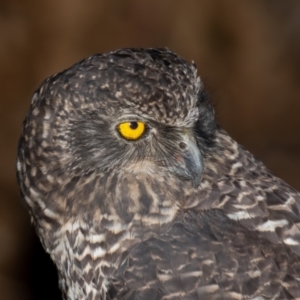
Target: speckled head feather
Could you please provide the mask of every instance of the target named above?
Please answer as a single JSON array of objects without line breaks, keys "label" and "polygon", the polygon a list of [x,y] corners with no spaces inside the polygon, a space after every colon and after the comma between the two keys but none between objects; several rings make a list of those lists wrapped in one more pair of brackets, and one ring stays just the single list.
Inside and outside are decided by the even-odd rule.
[{"label": "speckled head feather", "polygon": [[[18,153],[17,172],[23,201],[28,209],[44,247],[57,266],[64,299],[72,300],[121,299],[293,299],[300,298],[300,230],[300,194],[277,178],[249,153],[228,136],[215,122],[213,109],[197,74],[196,67],[167,49],[122,49],[113,52],[89,57],[66,70],[47,79],[34,94],[29,112],[24,122]],[[132,125],[133,131],[138,124],[143,124],[144,132],[137,140],[127,139],[120,134],[119,127],[123,123]]]}]

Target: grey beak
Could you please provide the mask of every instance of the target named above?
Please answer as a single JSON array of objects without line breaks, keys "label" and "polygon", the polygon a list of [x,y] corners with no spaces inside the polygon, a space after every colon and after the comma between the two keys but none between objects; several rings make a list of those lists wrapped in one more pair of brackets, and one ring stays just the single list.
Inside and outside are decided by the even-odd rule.
[{"label": "grey beak", "polygon": [[203,159],[202,155],[192,134],[190,131],[186,130],[182,135],[182,139],[180,143],[181,153],[182,154],[175,169],[175,173],[180,177],[187,180],[191,180],[195,189],[199,185],[202,175],[204,167]]}]

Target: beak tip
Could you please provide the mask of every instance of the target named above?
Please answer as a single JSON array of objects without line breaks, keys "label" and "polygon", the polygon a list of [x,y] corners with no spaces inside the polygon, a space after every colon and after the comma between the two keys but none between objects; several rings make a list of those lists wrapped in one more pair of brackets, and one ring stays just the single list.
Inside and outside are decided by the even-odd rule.
[{"label": "beak tip", "polygon": [[198,174],[200,175],[193,177],[192,182],[193,187],[196,188],[199,186],[202,178],[202,174]]}]

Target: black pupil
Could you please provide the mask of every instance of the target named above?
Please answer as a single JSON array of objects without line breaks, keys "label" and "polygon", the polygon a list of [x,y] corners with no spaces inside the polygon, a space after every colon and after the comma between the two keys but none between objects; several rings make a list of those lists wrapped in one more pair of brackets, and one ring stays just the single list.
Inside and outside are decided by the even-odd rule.
[{"label": "black pupil", "polygon": [[138,123],[136,122],[130,122],[130,128],[134,130],[135,129],[137,129],[138,125]]}]

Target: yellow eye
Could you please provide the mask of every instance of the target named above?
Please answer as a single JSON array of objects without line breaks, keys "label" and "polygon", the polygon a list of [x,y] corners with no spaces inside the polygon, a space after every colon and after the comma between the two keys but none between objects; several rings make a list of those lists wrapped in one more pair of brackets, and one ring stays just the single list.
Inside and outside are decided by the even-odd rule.
[{"label": "yellow eye", "polygon": [[132,121],[134,122],[125,122],[118,125],[118,130],[121,136],[126,139],[129,140],[136,140],[140,138],[143,134],[145,131],[146,127],[145,123],[137,121]]}]

